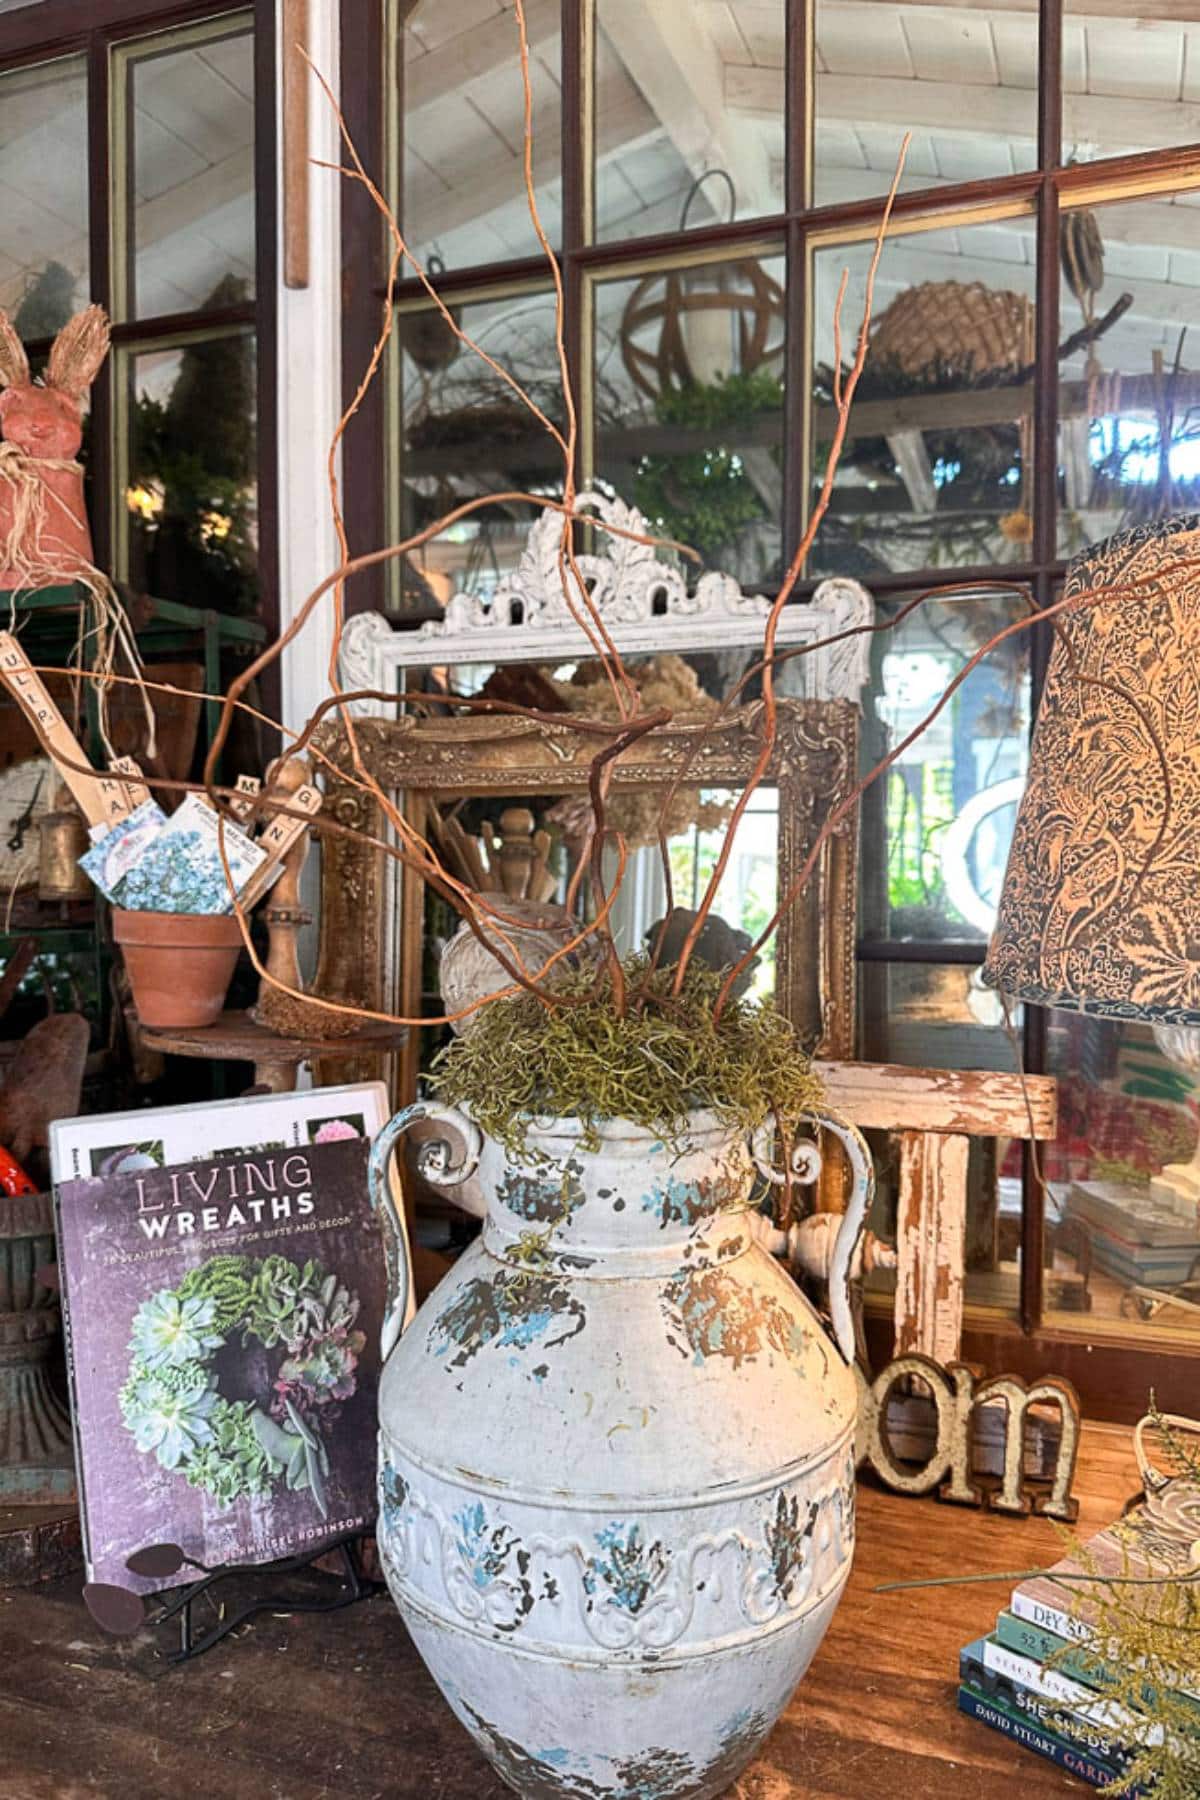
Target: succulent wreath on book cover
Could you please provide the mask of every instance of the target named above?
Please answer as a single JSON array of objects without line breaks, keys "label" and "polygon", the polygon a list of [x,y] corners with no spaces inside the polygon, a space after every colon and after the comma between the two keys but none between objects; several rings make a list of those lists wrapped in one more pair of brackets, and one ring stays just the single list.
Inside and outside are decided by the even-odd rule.
[{"label": "succulent wreath on book cover", "polygon": [[[130,1371],[119,1396],[121,1415],[141,1454],[154,1453],[162,1468],[179,1473],[226,1509],[241,1498],[266,1498],[282,1483],[291,1491],[310,1490],[322,1518],[327,1517],[328,1435],[344,1403],[356,1393],[356,1367],[366,1339],[355,1327],[360,1299],[314,1259],[300,1265],[278,1254],[262,1258],[222,1253],[191,1269],[177,1287],[160,1289],[141,1302],[132,1322]],[[237,1337],[243,1350],[284,1351],[267,1393],[247,1400],[222,1394],[215,1360]]]}]

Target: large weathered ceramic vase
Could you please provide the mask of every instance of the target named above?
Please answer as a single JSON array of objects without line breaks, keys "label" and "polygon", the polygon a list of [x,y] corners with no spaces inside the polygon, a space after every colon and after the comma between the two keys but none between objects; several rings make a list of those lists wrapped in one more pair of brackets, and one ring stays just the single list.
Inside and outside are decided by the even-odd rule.
[{"label": "large weathered ceramic vase", "polygon": [[[747,1209],[758,1151],[708,1113],[693,1113],[685,1143],[669,1144],[622,1120],[607,1124],[598,1150],[584,1150],[575,1119],[532,1123],[526,1137],[528,1160],[516,1161],[458,1112],[418,1104],[393,1118],[372,1150],[372,1192],[385,1217],[391,1283],[381,1393],[379,1544],[390,1589],[419,1650],[451,1707],[505,1779],[528,1800],[607,1796],[657,1800],[720,1795],[758,1751],[820,1643],[849,1572],[854,1538],[854,1386],[847,1276],[870,1196],[870,1159],[854,1127],[822,1115],[849,1151],[855,1184],[830,1273],[835,1347],[799,1289],[759,1243],[761,1217]],[[450,1186],[477,1168],[489,1206],[483,1231],[400,1336],[409,1282],[404,1236],[388,1188],[388,1169],[395,1141],[416,1118],[446,1120],[467,1148],[458,1165],[443,1142],[425,1146],[424,1174]]]}]

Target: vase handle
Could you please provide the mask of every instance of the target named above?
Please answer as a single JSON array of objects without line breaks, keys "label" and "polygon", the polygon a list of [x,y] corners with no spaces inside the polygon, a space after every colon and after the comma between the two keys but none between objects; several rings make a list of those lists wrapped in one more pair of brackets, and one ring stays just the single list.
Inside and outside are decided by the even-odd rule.
[{"label": "vase handle", "polygon": [[[830,1130],[840,1140],[849,1160],[853,1178],[851,1191],[834,1246],[828,1281],[829,1304],[834,1338],[845,1361],[852,1369],[856,1359],[856,1342],[850,1292],[850,1271],[874,1196],[875,1179],[872,1155],[860,1130],[841,1115],[821,1108],[801,1116],[801,1121]],[[757,1169],[772,1185],[783,1186],[786,1176],[771,1160],[774,1125],[768,1120],[752,1135],[751,1154]],[[821,1155],[815,1144],[801,1141],[792,1150],[792,1174],[804,1183],[815,1181],[821,1170]]]},{"label": "vase handle", "polygon": [[388,1297],[381,1333],[381,1360],[386,1362],[407,1323],[413,1283],[410,1246],[403,1211],[397,1207],[390,1178],[392,1157],[397,1143],[410,1126],[422,1120],[444,1121],[463,1137],[465,1149],[461,1162],[453,1163],[446,1141],[439,1139],[427,1141],[418,1154],[418,1169],[424,1177],[437,1186],[454,1186],[467,1179],[476,1167],[483,1144],[479,1128],[459,1110],[419,1101],[401,1110],[381,1130],[372,1144],[368,1167],[368,1191],[371,1205],[380,1215],[383,1233]]}]

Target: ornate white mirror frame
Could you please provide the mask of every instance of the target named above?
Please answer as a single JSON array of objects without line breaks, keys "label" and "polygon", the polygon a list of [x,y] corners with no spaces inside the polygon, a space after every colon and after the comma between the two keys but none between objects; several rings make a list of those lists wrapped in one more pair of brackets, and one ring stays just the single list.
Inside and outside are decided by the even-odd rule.
[{"label": "ornate white mirror frame", "polygon": [[[516,571],[502,576],[489,600],[459,592],[448,602],[443,617],[412,629],[396,628],[377,612],[362,613],[347,621],[341,643],[340,674],[346,688],[400,693],[402,670],[428,667],[567,662],[594,656],[594,649],[567,604],[560,568],[561,513],[548,508],[533,526]],[[660,559],[652,546],[606,534],[606,554],[579,554],[576,562],[613,644],[623,657],[752,648],[761,644],[770,601],[744,592],[732,576],[705,572],[691,589],[684,569]],[[809,654],[793,659],[783,690],[797,698],[858,701],[868,676],[870,638],[865,631],[828,645],[825,641],[874,622],[873,600],[858,582],[837,577],[819,584],[811,603],[786,606],[778,624],[777,649],[815,645]],[[577,496],[576,511],[635,534],[650,535],[650,525],[636,509],[596,491]],[[358,710],[365,714],[377,711],[377,703],[364,702]]]}]

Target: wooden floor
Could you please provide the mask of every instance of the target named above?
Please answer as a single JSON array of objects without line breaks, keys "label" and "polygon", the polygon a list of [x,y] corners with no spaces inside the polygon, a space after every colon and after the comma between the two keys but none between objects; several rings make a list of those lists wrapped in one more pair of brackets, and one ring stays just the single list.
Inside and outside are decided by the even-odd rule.
[{"label": "wooden floor", "polygon": [[[92,1626],[73,1581],[0,1595],[0,1800],[193,1800],[502,1800],[507,1794],[441,1702],[386,1597],[327,1616],[264,1616],[240,1636],[185,1669],[167,1667],[152,1636],[108,1641]],[[924,1800],[1042,1800],[1091,1790],[955,1711],[957,1651],[964,1642],[987,1629],[1008,1592],[1004,1583],[881,1595],[871,1591],[882,1579],[1030,1567],[1060,1555],[1054,1527],[900,1498],[869,1488],[861,1491],[858,1555],[849,1588],[818,1657],[760,1761],[732,1792],[731,1800]],[[1128,1433],[1115,1427],[1087,1428],[1080,1469],[1081,1527],[1094,1530],[1114,1517],[1137,1482]]]}]

